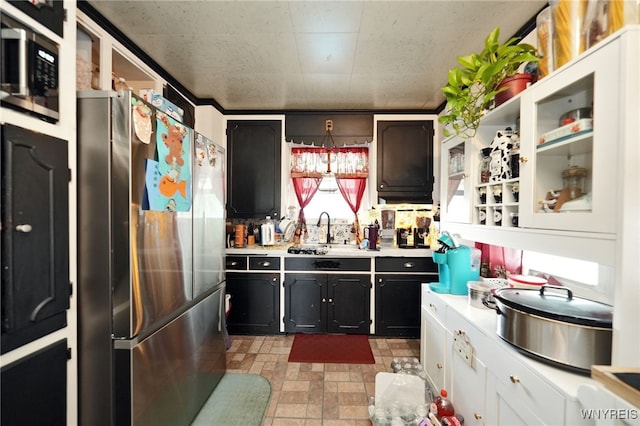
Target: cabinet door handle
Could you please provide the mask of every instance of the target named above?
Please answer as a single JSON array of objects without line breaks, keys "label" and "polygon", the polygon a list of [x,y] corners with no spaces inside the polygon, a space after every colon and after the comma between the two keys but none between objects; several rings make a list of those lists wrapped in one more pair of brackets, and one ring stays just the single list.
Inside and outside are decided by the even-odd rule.
[{"label": "cabinet door handle", "polygon": [[520,383],[520,381],[519,377],[514,375],[511,375],[509,376],[512,383]]},{"label": "cabinet door handle", "polygon": [[443,364],[441,363],[437,363],[436,366],[438,369],[442,369],[443,368]]},{"label": "cabinet door handle", "polygon": [[22,225],[18,225],[15,227],[16,231],[24,233],[28,233],[32,231],[32,226],[28,224],[20,224]]},{"label": "cabinet door handle", "polygon": [[329,298],[328,301],[329,303],[333,303],[333,299],[331,298]]},{"label": "cabinet door handle", "polygon": [[474,418],[478,420],[482,419],[482,415],[479,413],[474,413]]},{"label": "cabinet door handle", "polygon": [[322,298],[322,303],[326,303],[326,298]]},{"label": "cabinet door handle", "polygon": [[258,263],[260,264],[259,265],[263,267],[269,267],[271,264],[271,262],[267,261],[262,261]]},{"label": "cabinet door handle", "polygon": [[412,268],[416,265],[412,262],[406,262],[402,265],[406,268]]},{"label": "cabinet door handle", "polygon": [[277,275],[276,277],[275,275],[272,279],[272,282],[276,282],[278,279]]},{"label": "cabinet door handle", "polygon": [[521,163],[525,163],[528,162],[528,158],[526,157],[520,156],[519,158],[519,162]]},{"label": "cabinet door handle", "polygon": [[380,188],[384,188],[384,185],[382,184],[379,185]]}]

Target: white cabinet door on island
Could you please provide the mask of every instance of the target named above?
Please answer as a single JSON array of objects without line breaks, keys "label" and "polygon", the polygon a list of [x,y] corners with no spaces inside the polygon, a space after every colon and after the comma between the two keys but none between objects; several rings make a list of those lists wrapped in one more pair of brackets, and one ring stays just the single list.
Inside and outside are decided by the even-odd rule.
[{"label": "white cabinet door on island", "polygon": [[422,284],[421,332],[421,343],[420,360],[431,382],[434,386],[434,394],[438,394],[441,389],[447,389],[449,384],[449,379],[447,371],[447,348],[451,338],[444,324],[446,316],[446,305],[430,292],[425,292],[425,287],[429,284]]},{"label": "white cabinet door on island", "polygon": [[581,417],[582,407],[578,399],[578,389],[582,386],[592,386],[597,383],[587,376],[559,368],[526,356],[513,346],[501,339],[496,332],[496,320],[497,312],[491,309],[481,309],[469,305],[467,297],[433,293],[427,284],[422,285],[422,319],[421,362],[435,391],[444,388],[448,391],[457,413],[465,417],[465,424],[480,425],[583,425],[593,424]]}]

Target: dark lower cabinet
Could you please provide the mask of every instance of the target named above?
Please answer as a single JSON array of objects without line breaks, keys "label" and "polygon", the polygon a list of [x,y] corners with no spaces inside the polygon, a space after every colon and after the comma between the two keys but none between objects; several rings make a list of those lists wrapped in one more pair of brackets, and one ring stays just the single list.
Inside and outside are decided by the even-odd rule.
[{"label": "dark lower cabinet", "polygon": [[380,336],[391,336],[415,338],[420,337],[420,311],[421,283],[437,281],[437,277],[420,275],[376,275],[376,305],[375,310],[376,320],[375,335]]},{"label": "dark lower cabinet", "polygon": [[67,371],[68,353],[67,340],[64,339],[3,367],[0,371],[0,392],[1,396],[0,417],[0,424],[10,426],[32,425],[47,426],[63,426],[67,424]]},{"label": "dark lower cabinet", "polygon": [[226,272],[226,293],[231,295],[231,306],[227,320],[227,329],[230,334],[249,334],[266,335],[279,333],[280,293],[280,273],[246,273]]},{"label": "dark lower cabinet", "polygon": [[356,334],[369,334],[371,321],[370,314],[370,294],[371,288],[370,275],[360,274],[329,274],[291,273],[285,275],[284,287],[285,291],[285,332],[290,333],[302,332],[307,333],[333,333]]},{"label": "dark lower cabinet", "polygon": [[380,336],[389,336],[413,338],[419,338],[421,321],[421,291],[422,283],[438,282],[437,267],[431,257],[411,258],[407,257],[399,258],[388,257],[386,258],[377,258],[375,262],[375,335]]}]

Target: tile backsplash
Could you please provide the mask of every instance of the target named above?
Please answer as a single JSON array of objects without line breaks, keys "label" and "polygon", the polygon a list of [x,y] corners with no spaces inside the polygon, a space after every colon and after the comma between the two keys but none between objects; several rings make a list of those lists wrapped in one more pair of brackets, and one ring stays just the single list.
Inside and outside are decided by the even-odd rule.
[{"label": "tile backsplash", "polygon": [[[361,211],[358,216],[361,228],[378,220],[378,222],[385,231],[382,235],[392,235],[395,228],[421,227],[427,218],[431,219],[433,215],[432,205],[399,204],[397,205],[381,205],[369,210]],[[334,244],[353,244],[355,236],[352,232],[353,220],[339,219],[331,219],[331,233]],[[326,217],[323,217],[319,228],[315,219],[307,219],[308,243],[325,242],[327,225]],[[260,225],[265,222],[265,218],[256,218],[252,219],[230,219],[231,225],[242,224],[249,226],[251,224],[259,229]],[[276,220],[276,227],[280,222]]]}]

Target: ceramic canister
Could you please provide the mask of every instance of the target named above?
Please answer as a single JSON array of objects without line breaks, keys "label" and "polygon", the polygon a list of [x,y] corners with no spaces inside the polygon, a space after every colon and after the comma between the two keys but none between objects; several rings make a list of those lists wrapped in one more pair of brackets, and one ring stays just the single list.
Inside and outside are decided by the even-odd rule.
[{"label": "ceramic canister", "polygon": [[235,247],[244,247],[245,245],[246,229],[246,225],[242,224],[237,224],[239,225],[235,225],[235,236],[234,240],[235,244]]}]

